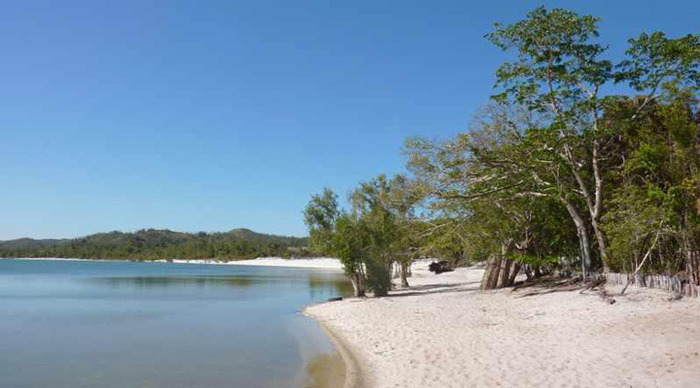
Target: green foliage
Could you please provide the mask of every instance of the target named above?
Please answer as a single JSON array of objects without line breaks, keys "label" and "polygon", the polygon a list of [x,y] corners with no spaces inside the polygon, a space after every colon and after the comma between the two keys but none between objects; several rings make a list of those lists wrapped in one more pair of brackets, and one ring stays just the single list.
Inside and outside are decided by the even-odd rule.
[{"label": "green foliage", "polygon": [[0,242],[0,257],[51,257],[120,260],[214,259],[222,261],[249,259],[265,256],[273,256],[288,257],[293,254],[300,255],[314,255],[306,249],[307,239],[259,234],[246,229],[238,229],[223,233],[185,233],[166,230],[145,229],[132,233],[113,232],[96,234],[76,239],[52,240],[38,240],[24,239]]},{"label": "green foliage", "polygon": [[545,268],[549,266],[556,266],[559,262],[559,257],[550,255],[543,255],[523,254],[511,253],[506,256],[507,258],[517,262],[530,265],[534,267],[538,267]]},{"label": "green foliage", "polygon": [[496,30],[486,36],[492,43],[503,50],[515,49],[518,53],[517,60],[504,63],[496,72],[498,84],[504,88],[503,92],[493,97],[502,103],[511,98],[518,104],[523,105],[534,111],[543,112],[554,110],[561,120],[576,121],[576,111],[590,108],[596,97],[589,94],[612,77],[612,65],[609,61],[597,59],[607,48],[590,40],[598,36],[597,24],[599,19],[588,15],[580,16],[572,11],[561,9],[546,10],[543,6],[529,13],[524,20],[507,26],[496,24]]},{"label": "green foliage", "polygon": [[[700,118],[698,114],[697,102],[692,93],[685,91],[674,91],[665,99],[648,103],[635,119],[621,126],[620,137],[623,144],[622,164],[619,173],[611,175],[617,185],[606,204],[607,211],[603,219],[605,229],[610,241],[611,256],[608,263],[612,270],[629,272],[633,270],[651,244],[657,231],[662,227],[662,233],[652,255],[652,259],[646,267],[645,271],[673,273],[682,270],[686,249],[697,249],[700,222],[697,216],[697,201],[700,184],[700,156],[697,151],[700,146]],[[618,99],[615,106],[609,105],[611,116],[636,104],[634,100]]]},{"label": "green foliage", "polygon": [[346,272],[357,288],[366,288],[378,296],[386,295],[391,287],[391,269],[395,261],[408,264],[416,257],[417,248],[413,245],[417,243],[412,217],[414,204],[420,201],[410,182],[404,176],[397,176],[389,180],[383,174],[372,180],[361,184],[349,197],[352,207],[350,213],[338,207],[337,196],[328,188],[320,195],[313,196],[304,211],[305,222],[309,228],[311,245],[317,250],[340,259]]},{"label": "green foliage", "polygon": [[[677,271],[683,269],[683,257],[688,250],[700,250],[700,114],[696,105],[700,84],[700,37],[696,34],[673,39],[658,31],[629,40],[626,59],[616,65],[603,57],[607,47],[599,42],[598,18],[567,10],[539,7],[521,21],[508,25],[499,24],[485,37],[502,50],[517,53],[496,71],[498,92],[469,130],[443,142],[409,137],[404,148],[411,180],[399,175],[390,181],[384,175],[362,184],[351,196],[352,209],[349,214],[337,211],[337,203],[328,195],[313,198],[307,218],[313,240],[318,238],[340,256],[353,257],[354,269],[366,267],[368,281],[380,294],[387,291],[377,279],[386,279],[390,262],[410,262],[420,255],[441,257],[463,262],[505,257],[534,270],[580,262],[584,275],[602,263],[614,270],[631,271],[653,240],[657,241],[648,268],[653,271]],[[600,96],[600,91],[613,82],[627,84],[643,96]]]},{"label": "green foliage", "polygon": [[670,215],[664,205],[665,194],[657,189],[659,187],[649,187],[645,190],[642,186],[628,185],[617,190],[608,204],[609,210],[603,219],[605,229],[610,239],[610,248],[611,254],[608,264],[613,271],[630,272],[634,271],[634,263],[638,263],[650,245],[658,229],[662,226],[662,222],[667,222]]},{"label": "green foliage", "polygon": [[629,58],[621,62],[617,67],[619,71],[614,75],[617,82],[626,81],[637,91],[652,90],[652,95],[658,88],[676,88],[697,89],[700,85],[700,39],[700,35],[688,35],[675,39],[668,38],[664,32],[655,32],[651,34],[643,33],[637,37],[629,40],[630,47],[626,52]]},{"label": "green foliage", "polygon": [[336,194],[326,187],[321,195],[314,195],[304,210],[304,221],[309,228],[310,236],[309,242],[311,247],[319,252],[333,256],[341,260],[347,275],[353,276],[361,270],[362,242],[362,228],[358,221],[339,208]]}]

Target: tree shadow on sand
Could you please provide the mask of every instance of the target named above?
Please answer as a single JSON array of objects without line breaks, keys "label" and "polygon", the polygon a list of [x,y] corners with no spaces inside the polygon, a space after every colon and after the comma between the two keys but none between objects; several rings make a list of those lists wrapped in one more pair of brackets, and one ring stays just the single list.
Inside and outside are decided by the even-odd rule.
[{"label": "tree shadow on sand", "polygon": [[454,283],[432,284],[411,287],[397,290],[385,297],[391,298],[424,295],[452,293],[461,293],[478,291],[479,289],[480,282],[467,282]]},{"label": "tree shadow on sand", "polygon": [[[586,286],[576,279],[547,276],[529,281],[517,283],[510,292],[512,294],[516,294],[515,297],[519,298],[523,298],[546,295],[554,293],[565,292],[583,291],[592,287]],[[520,291],[526,291],[523,293]]]}]

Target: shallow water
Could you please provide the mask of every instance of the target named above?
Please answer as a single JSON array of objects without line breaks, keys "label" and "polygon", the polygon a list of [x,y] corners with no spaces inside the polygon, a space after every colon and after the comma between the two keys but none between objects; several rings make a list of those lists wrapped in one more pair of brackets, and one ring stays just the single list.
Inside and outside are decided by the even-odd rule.
[{"label": "shallow water", "polygon": [[320,354],[332,352],[332,346],[315,322],[298,313],[303,306],[353,292],[351,286],[339,272],[305,269],[158,263],[0,260],[0,387],[24,388],[35,387],[75,388],[82,387],[169,387],[296,387],[303,385],[304,364]]}]

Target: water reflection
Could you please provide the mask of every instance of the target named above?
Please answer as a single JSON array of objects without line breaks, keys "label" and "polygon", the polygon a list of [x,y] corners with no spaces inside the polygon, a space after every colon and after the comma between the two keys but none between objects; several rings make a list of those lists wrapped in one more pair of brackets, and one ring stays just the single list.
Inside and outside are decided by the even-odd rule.
[{"label": "water reflection", "polygon": [[131,288],[140,289],[156,289],[174,287],[190,286],[205,287],[225,287],[248,288],[257,284],[272,283],[269,279],[245,277],[209,276],[175,277],[171,276],[141,276],[137,277],[101,277],[84,279],[87,283],[101,286],[105,286],[117,289]]},{"label": "water reflection", "polygon": [[330,279],[326,276],[320,276],[312,274],[308,278],[308,286],[310,297],[315,300],[337,296],[347,296],[352,295],[353,291],[351,283],[343,277],[335,277],[334,279]]},{"label": "water reflection", "polygon": [[[235,386],[251,388],[288,387],[297,381],[307,355],[331,347],[313,322],[297,312],[305,306],[336,296],[352,294],[351,286],[341,273],[309,270],[149,263],[33,261],[0,261],[0,334],[0,350],[0,387],[40,387],[67,388],[86,387],[119,388],[123,387],[176,388],[195,387],[228,388]],[[302,338],[307,349],[303,353],[295,335],[305,331],[318,334],[321,339],[315,340],[313,334]],[[314,370],[326,368],[326,363],[319,359]]]},{"label": "water reflection", "polygon": [[101,277],[90,277],[82,279],[86,284],[102,288],[104,287],[117,290],[158,290],[172,288],[185,288],[189,287],[219,289],[223,290],[233,288],[240,290],[267,286],[276,288],[280,293],[285,288],[296,288],[300,285],[305,283],[309,293],[309,297],[313,300],[321,300],[336,296],[347,296],[353,294],[352,286],[342,275],[318,273],[319,274],[310,273],[305,276],[253,276],[249,275],[235,276],[202,276],[123,276]]}]

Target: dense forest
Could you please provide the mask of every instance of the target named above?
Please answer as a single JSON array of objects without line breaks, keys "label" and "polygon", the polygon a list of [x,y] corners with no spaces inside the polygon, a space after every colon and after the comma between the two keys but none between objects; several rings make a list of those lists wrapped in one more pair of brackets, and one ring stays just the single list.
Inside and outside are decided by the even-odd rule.
[{"label": "dense forest", "polygon": [[506,61],[495,71],[495,92],[467,130],[450,139],[409,138],[402,152],[407,158],[407,174],[388,177],[382,175],[360,184],[349,196],[349,209],[343,209],[332,189],[312,197],[304,212],[313,248],[341,258],[359,296],[369,289],[382,296],[391,288],[391,268],[398,263],[403,284],[408,285],[406,266],[420,256],[447,258],[455,263],[486,262],[482,289],[510,286],[520,274],[530,279],[549,273],[569,273],[585,283],[611,272],[676,275],[683,281],[700,286],[700,113],[697,99],[700,88],[700,36],[695,33],[673,38],[662,32],[642,33],[628,40],[625,56],[615,61],[607,57],[607,47],[598,34],[598,18],[565,10],[540,7],[514,24],[497,24],[485,38],[505,53]]},{"label": "dense forest", "polygon": [[269,256],[283,257],[312,255],[306,249],[307,238],[286,237],[256,233],[246,229],[237,229],[224,233],[187,233],[164,230],[147,229],[131,233],[118,232],[100,233],[74,239],[49,239],[45,240],[21,239],[0,242],[0,257],[46,257],[69,258],[125,260],[213,259],[221,261],[238,260]]}]

